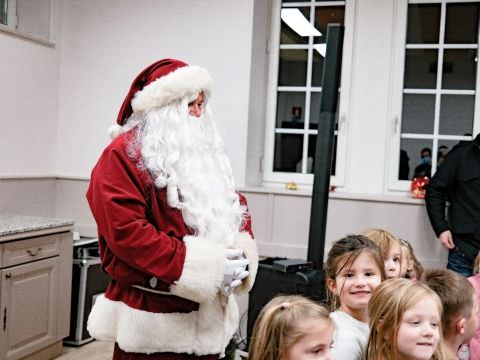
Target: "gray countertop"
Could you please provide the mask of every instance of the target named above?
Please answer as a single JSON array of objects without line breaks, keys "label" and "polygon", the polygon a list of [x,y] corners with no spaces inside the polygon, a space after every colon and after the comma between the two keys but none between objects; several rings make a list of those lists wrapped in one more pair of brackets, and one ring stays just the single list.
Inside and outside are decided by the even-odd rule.
[{"label": "gray countertop", "polygon": [[55,228],[59,227],[70,226],[74,225],[74,221],[65,219],[60,219],[45,217],[39,217],[22,215],[0,214],[0,236],[3,236],[21,233]]}]

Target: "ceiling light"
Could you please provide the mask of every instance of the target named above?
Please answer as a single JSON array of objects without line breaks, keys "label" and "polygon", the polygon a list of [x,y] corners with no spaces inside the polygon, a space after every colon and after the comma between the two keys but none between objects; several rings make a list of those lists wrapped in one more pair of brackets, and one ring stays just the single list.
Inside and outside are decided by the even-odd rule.
[{"label": "ceiling light", "polygon": [[281,19],[293,30],[301,36],[320,36],[323,34],[315,28],[305,17],[297,8],[286,8],[281,10]]}]

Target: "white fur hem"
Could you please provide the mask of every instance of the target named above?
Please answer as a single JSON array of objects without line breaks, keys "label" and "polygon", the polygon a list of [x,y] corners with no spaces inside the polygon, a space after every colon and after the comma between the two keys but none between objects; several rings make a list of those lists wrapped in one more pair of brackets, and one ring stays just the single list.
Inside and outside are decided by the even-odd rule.
[{"label": "white fur hem", "polygon": [[247,232],[241,232],[236,236],[232,247],[242,249],[246,257],[249,261],[248,270],[250,275],[243,281],[242,285],[235,289],[235,293],[244,293],[249,291],[253,286],[257,272],[259,259],[257,247],[256,242],[252,238]]},{"label": "white fur hem", "polygon": [[213,244],[205,239],[194,236],[185,236],[183,240],[186,246],[186,255],[181,276],[170,288],[170,292],[175,295],[200,303],[213,299],[217,296],[223,278],[225,246],[222,244]]},{"label": "white fur hem", "polygon": [[132,108],[134,112],[141,111],[146,112],[156,107],[160,107],[168,104],[176,100],[182,99],[186,96],[191,96],[195,97],[203,90],[208,97],[211,91],[212,85],[212,80],[208,72],[204,69],[198,66],[184,66],[154,81],[136,93],[131,103]]},{"label": "white fur hem", "polygon": [[101,295],[97,299],[89,316],[87,329],[94,338],[100,340],[117,342],[120,348],[126,352],[143,353],[165,352],[186,353],[199,355],[222,354],[238,325],[238,308],[233,296],[229,297],[227,305],[222,306],[218,297],[212,301],[201,304],[198,311],[187,313],[153,313],[132,308],[119,301],[112,301]]}]

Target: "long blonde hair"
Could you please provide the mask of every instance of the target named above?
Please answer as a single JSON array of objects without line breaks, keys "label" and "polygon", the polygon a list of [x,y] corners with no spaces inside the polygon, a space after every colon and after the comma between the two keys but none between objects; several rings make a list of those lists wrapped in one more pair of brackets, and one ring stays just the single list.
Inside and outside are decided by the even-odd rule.
[{"label": "long blonde hair", "polygon": [[329,313],[326,308],[302,296],[294,295],[289,296],[277,296],[264,306],[259,315],[254,326],[249,348],[249,360],[281,360],[285,355],[287,350],[309,332],[311,323],[322,321],[333,331],[333,323],[329,317]]},{"label": "long blonde hair", "polygon": [[[429,297],[433,299],[437,307],[439,314],[439,320],[440,322],[443,310],[441,301],[437,294],[427,286],[420,282],[414,282],[410,280],[402,278],[393,278],[385,281],[375,290],[369,303],[368,310],[370,321],[370,332],[364,360],[394,360],[398,358],[397,343],[398,332],[402,318],[405,312],[425,297]],[[439,332],[440,340],[438,345],[432,356],[431,360],[446,360],[442,347],[442,334],[441,323],[439,323]]]},{"label": "long blonde hair", "polygon": [[399,248],[401,248],[401,244],[400,240],[396,236],[389,232],[385,230],[381,229],[368,229],[363,232],[363,235],[367,237],[376,243],[380,248],[382,252],[382,255],[385,259],[388,255],[388,253],[393,246],[398,245]]}]

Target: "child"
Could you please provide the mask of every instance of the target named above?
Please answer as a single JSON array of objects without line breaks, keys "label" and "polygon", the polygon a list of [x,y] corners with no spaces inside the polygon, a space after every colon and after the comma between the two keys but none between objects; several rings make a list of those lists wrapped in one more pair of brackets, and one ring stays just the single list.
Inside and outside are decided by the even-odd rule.
[{"label": "child", "polygon": [[356,360],[361,359],[367,340],[369,332],[367,306],[372,293],[385,277],[384,265],[380,249],[374,242],[362,235],[350,235],[334,243],[328,254],[327,261],[327,293],[331,299],[331,304],[334,311],[331,316],[336,326],[334,337],[334,346],[332,350],[335,359],[350,360]]},{"label": "child", "polygon": [[422,265],[414,255],[413,248],[409,242],[400,238],[402,257],[401,266],[401,270],[400,277],[404,277],[415,281],[420,279],[424,270]]},{"label": "child", "polygon": [[386,277],[389,278],[400,277],[402,256],[400,240],[395,236],[389,232],[381,229],[368,229],[362,234],[367,237],[373,241],[380,247],[382,255],[384,260]]},{"label": "child", "polygon": [[[473,276],[469,277],[468,280],[472,285],[474,289],[475,295],[476,293],[477,304],[480,304],[480,253],[476,258],[474,264],[474,269]],[[469,344],[470,359],[480,359],[480,327],[478,327],[475,336],[471,340]],[[479,319],[480,324],[480,313],[477,313],[477,319]]]},{"label": "child", "polygon": [[473,288],[466,278],[452,271],[445,269],[429,269],[424,272],[422,281],[438,294],[442,302],[444,311],[442,319],[442,324],[445,348],[447,359],[456,360],[461,345],[466,343],[474,336],[478,326],[477,313],[477,303]]},{"label": "child", "polygon": [[368,307],[371,329],[364,359],[373,360],[395,360],[399,359],[410,360],[445,360],[441,346],[441,325],[442,305],[438,295],[424,284],[401,278],[385,280],[374,293]]},{"label": "child", "polygon": [[326,308],[301,296],[294,295],[290,296],[277,296],[264,306],[255,322],[249,348],[249,360],[291,360],[302,359],[333,360],[330,353],[333,331],[333,323],[329,317],[329,313]]}]

